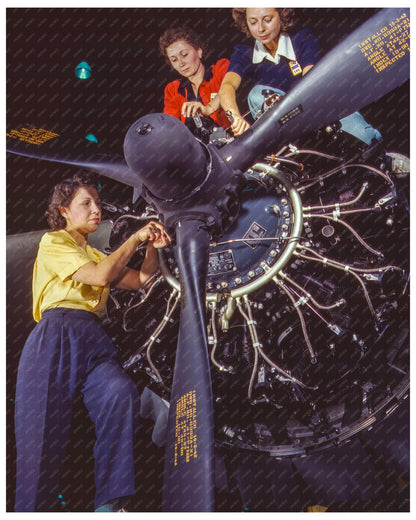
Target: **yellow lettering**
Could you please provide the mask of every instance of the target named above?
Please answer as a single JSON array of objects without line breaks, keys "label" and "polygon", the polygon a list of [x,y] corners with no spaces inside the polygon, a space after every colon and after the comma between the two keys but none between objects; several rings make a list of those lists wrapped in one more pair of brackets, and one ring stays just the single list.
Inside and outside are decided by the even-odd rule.
[{"label": "yellow lettering", "polygon": [[410,52],[409,41],[410,43],[410,36],[409,32],[410,20],[405,12],[401,16],[389,23],[389,25],[382,28],[364,41],[359,44],[359,48],[364,56],[377,73],[382,71],[406,55],[406,51]]},{"label": "yellow lettering", "polygon": [[176,439],[174,453],[174,465],[178,466],[180,456],[187,463],[192,459],[197,458],[197,439],[196,430],[197,426],[196,415],[196,391],[191,391],[179,398],[176,404],[176,412],[175,435]]},{"label": "yellow lettering", "polygon": [[19,130],[12,130],[5,135],[10,138],[16,139],[33,144],[40,145],[49,140],[59,136],[59,134],[40,128],[24,128],[24,127]]}]

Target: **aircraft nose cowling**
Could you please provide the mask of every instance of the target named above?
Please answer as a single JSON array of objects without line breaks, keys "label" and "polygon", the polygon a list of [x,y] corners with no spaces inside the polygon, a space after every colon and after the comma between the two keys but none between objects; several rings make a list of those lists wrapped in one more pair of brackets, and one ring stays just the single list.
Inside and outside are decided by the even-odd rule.
[{"label": "aircraft nose cowling", "polygon": [[155,113],[141,117],[129,128],[124,141],[124,153],[126,161],[130,169],[135,172],[152,195],[160,199],[180,199],[191,193],[193,189],[201,183],[206,175],[207,162],[205,153],[201,145],[182,122],[168,114]]}]

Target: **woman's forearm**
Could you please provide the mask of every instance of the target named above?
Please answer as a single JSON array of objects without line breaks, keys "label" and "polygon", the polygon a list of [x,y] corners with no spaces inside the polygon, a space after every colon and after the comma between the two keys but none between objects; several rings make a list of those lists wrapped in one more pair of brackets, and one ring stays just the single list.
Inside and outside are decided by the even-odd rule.
[{"label": "woman's forearm", "polygon": [[233,85],[227,83],[223,83],[220,89],[219,93],[217,97],[219,97],[219,102],[224,111],[229,111],[236,115],[241,115],[236,101],[236,91]]},{"label": "woman's forearm", "polygon": [[159,266],[157,250],[149,244],[146,250],[146,254],[142,264],[139,270],[133,269],[126,266],[120,276],[113,281],[113,285],[120,289],[135,290],[140,289],[154,273],[158,271]]},{"label": "woman's forearm", "polygon": [[142,264],[140,268],[139,275],[139,282],[141,286],[159,269],[158,253],[156,248],[149,244],[146,250],[146,254]]},{"label": "woman's forearm", "polygon": [[121,275],[124,269],[133,255],[141,241],[140,237],[136,233],[131,236],[116,250],[98,263],[90,262],[81,267],[73,274],[72,278],[76,281],[90,285],[105,286],[109,284],[114,280]]},{"label": "woman's forearm", "polygon": [[[122,276],[129,261],[135,252],[138,245],[142,242],[149,240],[153,242],[153,246],[162,247],[168,243],[169,239],[162,224],[151,220],[148,224],[133,234],[115,251],[96,264],[92,261],[82,266],[72,276],[73,280],[90,285],[105,286]],[[151,252],[145,266],[147,270],[152,269],[152,265],[157,261],[157,257],[153,257]],[[150,243],[147,248],[149,249]]]},{"label": "woman's forearm", "polygon": [[230,119],[231,125],[231,129],[235,137],[240,135],[250,127],[249,123],[241,116],[236,100],[236,91],[242,79],[235,73],[231,72],[226,75],[219,91],[221,106],[226,112],[227,115],[231,115]]},{"label": "woman's forearm", "polygon": [[220,97],[218,93],[216,93],[218,94],[205,105],[205,111],[204,115],[209,116],[213,113],[215,112],[221,107],[220,102]]}]

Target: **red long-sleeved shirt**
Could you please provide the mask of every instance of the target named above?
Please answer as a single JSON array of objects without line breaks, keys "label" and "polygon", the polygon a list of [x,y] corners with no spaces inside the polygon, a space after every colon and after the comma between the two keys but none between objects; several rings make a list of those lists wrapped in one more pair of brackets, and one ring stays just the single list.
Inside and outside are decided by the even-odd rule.
[{"label": "red long-sleeved shirt", "polygon": [[[195,97],[190,81],[184,78],[170,82],[165,88],[164,95],[164,113],[171,115],[185,122],[185,118],[181,114],[182,104],[188,101],[199,101],[206,105],[212,99],[212,95],[217,94],[229,65],[229,60],[225,59],[220,59],[217,63],[206,69],[203,80],[199,88],[198,97]],[[230,123],[223,110],[219,109],[210,116],[218,125],[228,129]]]}]

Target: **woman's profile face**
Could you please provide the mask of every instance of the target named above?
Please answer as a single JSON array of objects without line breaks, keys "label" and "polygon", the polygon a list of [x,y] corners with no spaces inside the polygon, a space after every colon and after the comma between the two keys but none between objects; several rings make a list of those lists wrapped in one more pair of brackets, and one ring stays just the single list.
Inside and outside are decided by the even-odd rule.
[{"label": "woman's profile face", "polygon": [[61,213],[67,221],[66,230],[74,230],[87,235],[95,231],[100,223],[101,217],[101,202],[98,193],[94,188],[86,186],[78,188],[68,207],[62,208]]},{"label": "woman's profile face", "polygon": [[167,56],[173,68],[182,76],[189,78],[195,75],[201,66],[202,49],[195,49],[194,47],[184,40],[179,40],[168,46],[166,50]]},{"label": "woman's profile face", "polygon": [[278,47],[277,46],[281,29],[281,21],[278,10],[274,8],[246,8],[246,18],[247,26],[253,38],[261,42],[267,49],[274,50]]}]

